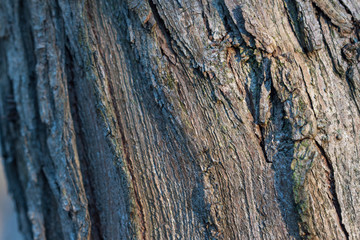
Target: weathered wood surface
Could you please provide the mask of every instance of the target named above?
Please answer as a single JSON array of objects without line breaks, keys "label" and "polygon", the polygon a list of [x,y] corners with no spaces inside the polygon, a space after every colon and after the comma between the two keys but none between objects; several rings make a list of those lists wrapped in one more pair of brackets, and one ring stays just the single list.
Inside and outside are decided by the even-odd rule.
[{"label": "weathered wood surface", "polygon": [[133,1],[1,0],[0,5],[0,72],[1,150],[19,216],[22,231],[27,239],[321,239],[360,239],[360,69],[359,56],[360,2],[356,0],[251,0],[137,0]]}]

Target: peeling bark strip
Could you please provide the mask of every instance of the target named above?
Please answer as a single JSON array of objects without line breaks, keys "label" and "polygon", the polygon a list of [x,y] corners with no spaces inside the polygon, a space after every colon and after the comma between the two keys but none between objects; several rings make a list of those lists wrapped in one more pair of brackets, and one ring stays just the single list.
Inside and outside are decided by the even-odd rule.
[{"label": "peeling bark strip", "polygon": [[275,0],[271,1],[219,0],[138,0],[132,1],[2,0],[0,6],[0,144],[11,192],[14,197],[21,229],[26,239],[351,239],[360,239],[360,110],[360,2],[353,0]]}]

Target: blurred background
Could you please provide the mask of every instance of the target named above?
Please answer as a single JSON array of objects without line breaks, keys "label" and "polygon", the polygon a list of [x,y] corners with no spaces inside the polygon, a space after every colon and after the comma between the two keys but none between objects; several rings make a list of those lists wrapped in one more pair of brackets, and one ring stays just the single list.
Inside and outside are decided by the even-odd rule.
[{"label": "blurred background", "polygon": [[14,205],[8,192],[6,179],[3,166],[3,160],[0,155],[0,240],[23,240],[23,239],[19,231],[15,212]]}]

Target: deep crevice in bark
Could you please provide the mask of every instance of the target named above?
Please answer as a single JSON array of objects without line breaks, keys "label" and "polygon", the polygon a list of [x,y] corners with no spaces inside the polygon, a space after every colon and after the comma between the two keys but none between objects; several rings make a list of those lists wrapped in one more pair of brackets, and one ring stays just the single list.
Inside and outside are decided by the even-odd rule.
[{"label": "deep crevice in bark", "polygon": [[303,77],[303,82],[305,87],[305,91],[307,96],[310,103],[310,105],[311,109],[314,114],[315,118],[317,118],[314,106],[313,101],[310,95],[307,84],[305,80],[305,77],[302,69],[300,68],[301,73]]},{"label": "deep crevice in bark", "polygon": [[[164,21],[161,17],[160,13],[159,13],[156,5],[153,0],[148,0],[149,2],[150,7],[154,15],[155,20],[166,39],[167,43],[167,44],[170,48],[170,49],[175,56],[178,54],[183,55],[182,52],[175,52],[174,50],[174,46],[173,46],[174,44],[177,50],[181,49],[177,47],[176,46],[176,42],[172,39],[171,34],[169,30],[166,26]],[[165,52],[163,55],[167,56],[166,55]]]},{"label": "deep crevice in bark", "polygon": [[[271,110],[271,119],[268,125],[263,131],[267,130],[267,135],[264,134],[264,143],[268,144],[265,140],[266,137],[273,137],[270,135],[274,135],[276,140],[280,141],[277,151],[271,166],[275,173],[275,186],[277,191],[277,195],[280,207],[281,213],[287,228],[290,235],[296,239],[300,239],[299,231],[300,233],[300,216],[294,198],[294,186],[293,171],[291,168],[294,152],[294,142],[291,135],[292,127],[289,119],[285,118],[286,114],[284,108],[284,104],[281,100],[272,82],[271,86],[270,99],[272,105]],[[269,130],[269,126],[271,123],[273,130]]]},{"label": "deep crevice in bark", "polygon": [[210,36],[211,37],[213,33],[211,28],[210,27],[207,15],[205,12],[204,6],[202,2],[200,1],[199,0],[199,4],[201,4],[202,12],[202,16],[204,24],[206,27],[208,37],[210,40]]},{"label": "deep crevice in bark", "polygon": [[353,80],[349,75],[349,71],[351,71],[351,67],[352,68],[356,66],[350,66],[347,71],[346,74],[346,80],[348,84],[349,88],[349,90],[351,97],[354,102],[355,105],[357,109],[359,114],[360,114],[360,107],[357,98],[360,98],[356,96],[356,88],[353,82]]},{"label": "deep crevice in bark", "polygon": [[89,210],[91,225],[91,237],[95,239],[103,239],[102,227],[99,214],[99,210],[96,203],[96,196],[94,192],[94,186],[91,174],[90,168],[91,164],[86,154],[86,139],[84,135],[83,136],[82,121],[79,113],[79,109],[77,93],[77,88],[75,80],[75,70],[74,61],[69,48],[69,39],[65,43],[64,49],[65,65],[65,69],[67,81],[67,85],[69,97],[69,104],[73,122],[76,139],[76,144],[78,151],[80,166],[87,199],[88,201]]},{"label": "deep crevice in bark", "polygon": [[323,147],[315,140],[314,141],[320,152],[325,159],[330,172],[329,175],[330,188],[330,192],[332,195],[332,201],[337,214],[339,219],[339,223],[342,230],[347,240],[348,238],[349,240],[349,234],[344,224],[343,223],[340,204],[337,196],[336,187],[336,181],[334,178],[334,169],[331,161],[328,157]]},{"label": "deep crevice in bark", "polygon": [[[320,27],[321,30],[323,43],[328,54],[331,60],[333,71],[334,69],[334,73],[335,73],[341,78],[343,78],[345,72],[340,72],[338,68],[337,69],[335,61],[336,56],[333,56],[333,54],[330,49],[330,47],[327,41],[324,36],[325,35],[323,29],[325,27],[329,27],[329,28],[333,27],[337,27],[331,23],[331,19],[325,14],[321,11],[322,10],[315,5],[314,4],[314,8],[318,10],[319,12],[318,20]],[[327,25],[328,26],[324,26],[321,24],[320,17],[323,17]]]},{"label": "deep crevice in bark", "polygon": [[59,209],[59,206],[56,197],[50,187],[44,172],[43,173],[43,169],[40,173],[39,178],[41,179],[42,189],[43,194],[41,200],[42,208],[42,212],[44,216],[45,234],[46,238],[49,239],[64,239],[62,228],[57,224],[61,222],[58,212],[59,211],[54,211],[53,208],[58,209]]},{"label": "deep crevice in bark", "polygon": [[260,126],[260,131],[261,135],[260,144],[265,160],[268,163],[272,163],[272,162],[268,157],[266,152],[265,141],[264,131],[265,131],[264,127]]},{"label": "deep crevice in bark", "polygon": [[356,22],[354,17],[351,12],[348,6],[345,4],[343,0],[339,0],[339,3],[343,6],[345,10],[351,17],[352,22],[355,23]]},{"label": "deep crevice in bark", "polygon": [[[136,85],[132,86],[140,93],[137,95],[139,102],[143,104],[146,112],[155,122],[159,130],[162,137],[169,143],[169,147],[175,151],[174,158],[176,159],[178,167],[180,168],[185,165],[189,164],[189,167],[194,169],[196,173],[195,176],[186,176],[185,171],[183,174],[186,179],[193,177],[195,178],[194,186],[189,186],[191,203],[196,216],[203,226],[204,230],[203,234],[204,234],[208,240],[212,235],[212,231],[217,231],[217,226],[213,224],[214,221],[210,213],[209,204],[206,202],[204,190],[203,175],[199,164],[194,156],[195,148],[191,143],[191,140],[184,137],[186,135],[182,126],[177,125],[171,112],[164,104],[168,102],[162,91],[161,85],[157,87],[142,81],[135,81]],[[186,65],[182,62],[180,58],[185,57],[171,37],[169,30],[166,27],[158,12],[155,4],[150,0],[150,3],[157,22],[162,32],[166,37],[169,43],[175,44],[176,49],[180,51],[179,53],[172,50],[175,55],[180,54],[180,55],[177,67],[185,69],[184,70],[183,74],[185,79],[191,80],[188,74]],[[137,65],[127,66],[132,77],[136,79],[146,79],[150,77],[143,73],[145,72],[141,64]],[[205,78],[200,69],[196,68],[192,68],[193,72],[201,78]],[[137,62],[130,56],[137,55],[133,52],[129,52],[130,48],[125,48],[125,50],[132,62]],[[185,146],[184,149],[178,149],[179,146]],[[176,142],[175,146],[171,143],[174,141]],[[171,236],[171,232],[167,234]],[[168,45],[173,47],[173,45]],[[154,90],[156,94],[153,93]]]},{"label": "deep crevice in bark", "polygon": [[299,18],[299,14],[297,5],[296,0],[284,0],[284,5],[287,11],[287,14],[290,25],[297,39],[302,50],[302,52],[306,52],[305,50],[305,46],[303,37],[301,34],[301,25],[298,20]]},{"label": "deep crevice in bark", "polygon": [[118,107],[116,99],[115,100],[114,95],[115,97],[114,88],[109,81],[109,89],[111,97],[112,97],[111,101],[113,105],[113,107],[115,111],[115,115],[120,133],[121,142],[122,146],[123,154],[124,157],[126,162],[126,166],[131,176],[131,186],[133,190],[134,195],[134,199],[138,209],[140,217],[140,228],[142,233],[142,237],[143,239],[147,239],[146,235],[146,231],[147,231],[144,213],[143,207],[140,196],[139,197],[140,192],[137,185],[136,176],[134,172],[133,162],[130,157],[129,148],[127,139],[125,135],[123,124],[123,120],[119,114],[121,112]]},{"label": "deep crevice in bark", "polygon": [[243,40],[241,36],[241,33],[237,27],[236,23],[233,20],[230,14],[229,10],[226,5],[224,1],[225,0],[218,0],[216,3],[218,7],[218,11],[225,28],[227,32],[233,35],[239,42],[239,43],[243,43]]}]

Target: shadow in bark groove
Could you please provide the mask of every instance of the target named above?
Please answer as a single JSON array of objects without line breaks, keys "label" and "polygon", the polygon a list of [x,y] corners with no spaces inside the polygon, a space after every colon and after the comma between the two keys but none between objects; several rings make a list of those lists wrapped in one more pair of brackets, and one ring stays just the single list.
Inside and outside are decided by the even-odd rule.
[{"label": "shadow in bark groove", "polygon": [[290,121],[286,119],[282,104],[277,95],[276,90],[272,87],[271,97],[271,101],[273,105],[272,111],[272,115],[274,118],[271,124],[272,132],[267,134],[265,138],[265,144],[269,145],[270,141],[279,141],[277,152],[272,158],[272,168],[274,169],[275,181],[275,188],[277,192],[279,207],[284,221],[287,227],[289,234],[296,239],[300,239],[299,230],[299,217],[296,205],[294,199],[294,189],[293,171],[291,168],[294,152],[294,143],[291,138],[291,133],[292,133]]},{"label": "shadow in bark groove", "polygon": [[[296,239],[300,239],[299,230],[299,214],[294,199],[294,189],[293,171],[291,168],[294,152],[294,143],[292,139],[292,127],[290,122],[285,117],[284,106],[271,83],[270,99],[271,105],[271,116],[269,122],[266,126],[260,126],[262,139],[260,144],[263,150],[266,161],[272,164],[272,168],[274,172],[275,187],[277,194],[279,206],[283,220],[286,225],[289,235]],[[248,62],[252,65],[252,72],[255,79],[252,79],[249,87],[245,84],[246,98],[246,102],[257,124],[259,116],[260,92],[261,86],[264,81],[271,81],[271,75],[270,71],[271,59],[264,58],[260,66],[257,63],[256,57],[253,53],[254,49],[254,38],[245,28],[245,20],[240,6],[236,7],[232,12],[236,20],[232,19],[229,10],[224,2],[213,1],[219,5],[218,11],[228,32],[238,38],[242,48],[248,49],[249,58]],[[276,154],[269,152],[272,141],[277,141]],[[251,40],[247,43],[243,40],[241,36],[246,36]],[[271,154],[271,159],[267,156]],[[296,28],[299,26],[293,26]]]},{"label": "shadow in bark groove", "polygon": [[46,176],[44,172],[42,170],[39,175],[39,179],[41,179],[42,189],[43,193],[41,201],[42,201],[42,211],[44,215],[45,233],[46,239],[64,239],[64,238],[61,227],[59,227],[58,223],[61,222],[58,212],[59,206],[56,197],[53,193],[50,187]]},{"label": "shadow in bark groove", "polygon": [[65,54],[65,63],[67,79],[67,84],[69,97],[69,101],[70,109],[74,126],[74,130],[76,135],[76,144],[78,152],[83,182],[88,202],[91,225],[91,238],[98,239],[103,239],[101,224],[99,213],[99,209],[97,204],[97,200],[96,196],[94,192],[94,181],[92,176],[94,176],[95,172],[91,170],[91,162],[87,155],[86,149],[88,149],[86,142],[86,138],[83,133],[87,131],[86,126],[82,122],[79,112],[79,102],[77,98],[77,91],[81,90],[79,84],[75,83],[74,78],[74,62],[68,45],[69,43],[67,39],[64,49]]},{"label": "shadow in bark groove", "polygon": [[[168,160],[173,159],[177,162],[174,171],[183,176],[177,180],[182,180],[182,187],[175,191],[181,191],[183,195],[179,200],[183,203],[178,203],[181,207],[185,209],[186,198],[190,198],[191,207],[193,212],[202,226],[204,232],[200,234],[206,237],[204,239],[210,239],[212,226],[209,205],[205,199],[203,179],[201,168],[195,157],[197,150],[195,145],[191,143],[191,140],[187,138],[181,126],[177,125],[174,118],[165,105],[158,105],[159,102],[167,103],[168,102],[165,96],[162,92],[162,88],[154,87],[151,81],[151,77],[147,71],[145,66],[137,61],[137,56],[138,52],[131,46],[130,41],[124,41],[130,38],[126,22],[120,23],[122,27],[120,33],[124,35],[120,37],[123,41],[120,45],[122,50],[127,57],[126,65],[125,69],[127,69],[131,79],[133,79],[132,92],[135,92],[139,104],[144,112],[144,116],[150,116],[155,127],[161,135],[162,140],[166,144],[166,148],[171,152]],[[125,16],[121,19],[128,17],[133,18],[131,23],[138,23],[140,27],[141,21],[134,16],[133,17],[130,11],[129,16]],[[181,223],[185,219],[178,219],[179,215],[174,211],[176,222]],[[151,3],[152,9],[156,6]],[[188,181],[193,178],[195,181]],[[147,198],[145,201],[151,200]],[[176,211],[180,209],[172,209]],[[135,146],[128,146],[133,148]],[[190,212],[185,214],[191,214]],[[167,234],[171,234],[169,231]]]}]

